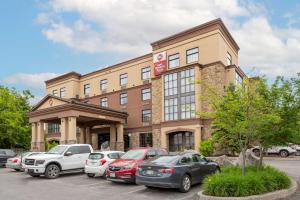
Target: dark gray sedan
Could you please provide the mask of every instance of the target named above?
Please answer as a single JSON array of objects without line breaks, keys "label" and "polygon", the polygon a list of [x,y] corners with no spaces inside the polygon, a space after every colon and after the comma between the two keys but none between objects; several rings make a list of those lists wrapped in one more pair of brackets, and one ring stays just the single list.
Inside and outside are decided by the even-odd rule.
[{"label": "dark gray sedan", "polygon": [[220,172],[220,168],[217,163],[209,160],[199,154],[198,153],[187,153],[182,153],[175,155],[169,155],[157,157],[148,161],[146,161],[139,165],[138,170],[136,176],[136,180],[137,184],[144,185],[148,187],[178,188],[182,192],[188,192],[193,184],[201,183],[205,176],[211,174]]}]

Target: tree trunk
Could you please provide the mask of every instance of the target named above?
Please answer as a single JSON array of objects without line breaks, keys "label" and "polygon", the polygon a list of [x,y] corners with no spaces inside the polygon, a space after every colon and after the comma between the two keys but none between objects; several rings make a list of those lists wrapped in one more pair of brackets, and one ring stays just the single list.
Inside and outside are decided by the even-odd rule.
[{"label": "tree trunk", "polygon": [[263,160],[264,147],[263,149],[262,145],[259,146],[260,152],[260,154],[258,166],[259,170],[262,166]]},{"label": "tree trunk", "polygon": [[245,176],[246,172],[246,148],[243,148],[242,151],[242,175]]}]

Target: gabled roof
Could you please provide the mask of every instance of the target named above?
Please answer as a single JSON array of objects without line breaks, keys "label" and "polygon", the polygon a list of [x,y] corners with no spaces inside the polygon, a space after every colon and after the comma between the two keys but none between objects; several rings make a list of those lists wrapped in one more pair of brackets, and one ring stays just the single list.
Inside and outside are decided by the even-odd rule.
[{"label": "gabled roof", "polygon": [[49,94],[47,95],[34,106],[32,107],[31,112],[35,111],[36,110],[44,103],[49,99],[52,98],[56,99],[60,101],[62,101],[66,103],[70,103],[72,101],[69,99],[67,99],[59,97]]}]

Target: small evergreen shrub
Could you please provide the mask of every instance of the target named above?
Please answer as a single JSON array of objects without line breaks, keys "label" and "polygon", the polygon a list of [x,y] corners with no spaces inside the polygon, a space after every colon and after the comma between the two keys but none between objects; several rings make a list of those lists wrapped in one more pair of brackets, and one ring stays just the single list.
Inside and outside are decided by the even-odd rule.
[{"label": "small evergreen shrub", "polygon": [[214,152],[214,142],[213,138],[211,138],[207,140],[200,143],[199,150],[200,153],[205,156],[212,156]]},{"label": "small evergreen shrub", "polygon": [[255,195],[263,194],[277,190],[285,189],[290,187],[291,183],[290,179],[282,172],[274,168],[268,166],[260,169],[258,171],[256,167],[246,167],[246,174],[244,177],[242,174],[241,168],[237,167],[232,167],[224,168],[220,174],[216,174],[209,176],[205,179],[203,184],[204,188],[204,194],[213,196],[228,197],[239,197]]}]

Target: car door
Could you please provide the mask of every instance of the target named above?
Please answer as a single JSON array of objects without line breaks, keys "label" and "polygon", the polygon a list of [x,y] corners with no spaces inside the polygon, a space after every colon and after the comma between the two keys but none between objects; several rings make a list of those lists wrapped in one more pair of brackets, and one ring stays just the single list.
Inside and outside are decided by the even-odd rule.
[{"label": "car door", "polygon": [[86,160],[87,160],[91,152],[90,146],[88,145],[83,145],[79,147],[80,151],[79,152],[78,168],[84,168]]},{"label": "car door", "polygon": [[[63,162],[61,163],[63,171],[64,170],[68,170],[73,169],[82,168],[80,162],[80,147],[78,146],[71,146],[66,150],[64,155],[63,158]],[[70,153],[70,155],[65,155],[68,153]]]},{"label": "car door", "polygon": [[198,182],[197,181],[198,171],[197,173],[198,168],[197,163],[193,162],[192,157],[192,156],[190,153],[189,155],[185,155],[181,158],[180,163],[181,167],[185,167],[187,169],[183,171],[185,172],[183,173],[189,172],[191,174],[192,182],[193,184]]},{"label": "car door", "polygon": [[211,174],[212,170],[210,168],[213,166],[208,165],[208,163],[206,159],[198,154],[194,154],[193,156],[193,160],[194,158],[196,162],[197,160],[197,172],[198,174],[197,179],[200,183],[207,175]]}]

